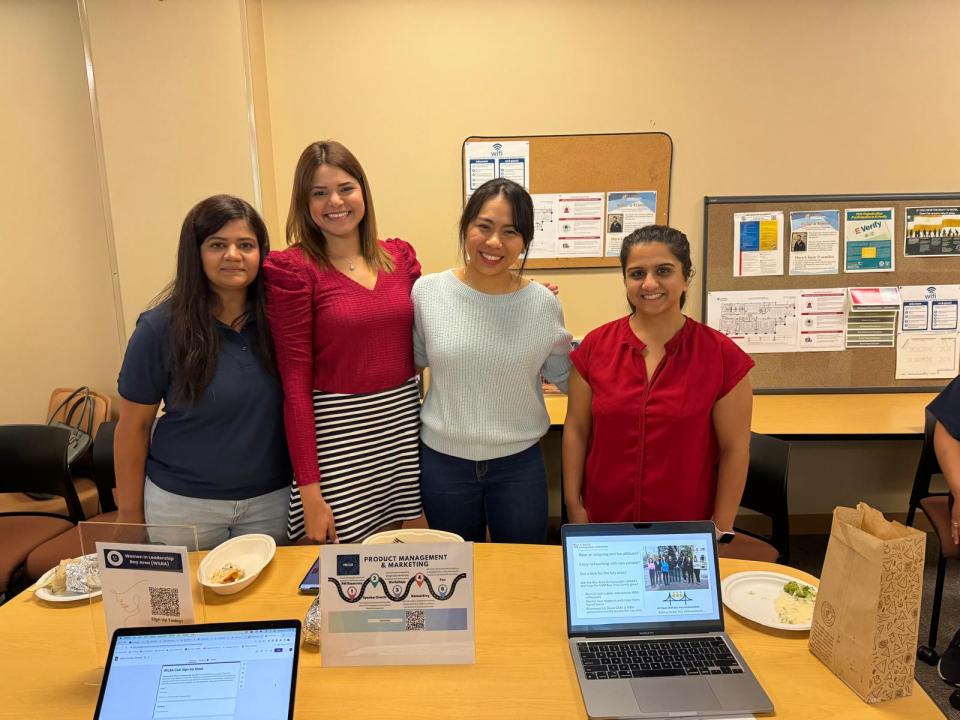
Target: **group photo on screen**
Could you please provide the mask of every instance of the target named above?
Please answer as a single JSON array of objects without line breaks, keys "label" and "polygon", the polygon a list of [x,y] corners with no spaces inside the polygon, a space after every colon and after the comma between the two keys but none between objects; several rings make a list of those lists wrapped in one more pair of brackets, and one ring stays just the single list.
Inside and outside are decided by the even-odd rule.
[{"label": "group photo on screen", "polygon": [[672,590],[705,589],[710,587],[706,548],[702,545],[660,545],[643,548],[644,564],[647,571],[644,575],[644,585],[646,590],[668,589]]}]

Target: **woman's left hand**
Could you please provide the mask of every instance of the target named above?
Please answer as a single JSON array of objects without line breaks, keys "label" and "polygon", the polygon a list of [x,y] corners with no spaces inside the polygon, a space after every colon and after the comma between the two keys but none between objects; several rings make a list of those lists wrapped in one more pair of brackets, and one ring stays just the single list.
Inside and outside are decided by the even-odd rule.
[{"label": "woman's left hand", "polygon": [[[543,281],[539,283],[541,284],[553,294],[556,296],[559,292],[559,286],[555,284],[548,281]],[[534,278],[530,278],[530,282],[537,282]]]}]

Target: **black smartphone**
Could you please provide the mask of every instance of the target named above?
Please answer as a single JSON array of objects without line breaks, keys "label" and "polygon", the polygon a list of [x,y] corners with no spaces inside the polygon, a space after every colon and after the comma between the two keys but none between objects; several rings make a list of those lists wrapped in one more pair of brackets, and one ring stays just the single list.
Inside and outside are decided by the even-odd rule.
[{"label": "black smartphone", "polygon": [[303,594],[311,594],[315,595],[319,594],[319,558],[317,558],[302,580],[299,586],[299,592]]}]

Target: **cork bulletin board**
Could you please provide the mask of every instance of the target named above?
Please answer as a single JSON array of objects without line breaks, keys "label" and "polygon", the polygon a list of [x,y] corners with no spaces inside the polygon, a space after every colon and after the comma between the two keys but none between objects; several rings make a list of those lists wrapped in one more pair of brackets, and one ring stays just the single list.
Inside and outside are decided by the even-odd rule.
[{"label": "cork bulletin board", "polygon": [[[925,194],[766,196],[706,197],[704,205],[703,306],[705,314],[708,307],[707,297],[709,292],[849,287],[960,284],[960,256],[940,257],[904,257],[905,208],[960,205],[960,193]],[[751,374],[756,393],[890,392],[931,391],[944,387],[948,381],[936,379],[896,380],[896,347],[886,348],[856,348],[833,352],[756,353],[752,356],[757,365]],[[789,212],[800,210],[839,210],[841,214],[840,241],[840,273],[827,275],[789,275]],[[844,229],[842,219],[845,208],[894,207],[894,272],[844,273],[843,268]],[[784,276],[733,277],[734,213],[770,211],[784,212]]]},{"label": "cork bulletin board", "polygon": [[[656,220],[657,224],[668,224],[673,146],[670,136],[660,132],[583,135],[513,136],[467,137],[463,143],[461,158],[465,165],[466,142],[530,141],[529,190],[532,194],[653,190],[657,191]],[[587,258],[529,258],[526,263],[526,268],[576,268],[619,267],[618,257],[591,257]],[[464,173],[462,169],[460,181],[464,182]]]}]

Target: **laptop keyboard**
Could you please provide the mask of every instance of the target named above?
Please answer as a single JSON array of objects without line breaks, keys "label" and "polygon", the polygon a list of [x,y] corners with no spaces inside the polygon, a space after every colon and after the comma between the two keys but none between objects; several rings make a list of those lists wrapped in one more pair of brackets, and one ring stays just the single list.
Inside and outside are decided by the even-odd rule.
[{"label": "laptop keyboard", "polygon": [[671,676],[737,674],[743,673],[743,669],[732,654],[723,639],[719,637],[687,639],[618,641],[607,642],[595,641],[576,643],[587,680],[602,679],[641,678]]}]

